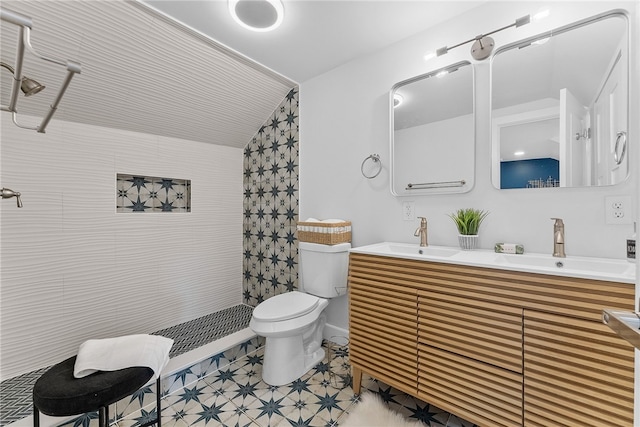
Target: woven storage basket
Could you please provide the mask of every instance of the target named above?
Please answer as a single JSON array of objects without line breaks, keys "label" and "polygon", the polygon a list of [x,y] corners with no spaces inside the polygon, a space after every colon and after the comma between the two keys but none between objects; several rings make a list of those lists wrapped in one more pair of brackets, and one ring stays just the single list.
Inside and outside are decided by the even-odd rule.
[{"label": "woven storage basket", "polygon": [[298,222],[297,226],[298,238],[299,241],[304,242],[332,245],[342,243],[351,242],[351,222],[345,221],[346,222],[335,223],[313,222]]}]

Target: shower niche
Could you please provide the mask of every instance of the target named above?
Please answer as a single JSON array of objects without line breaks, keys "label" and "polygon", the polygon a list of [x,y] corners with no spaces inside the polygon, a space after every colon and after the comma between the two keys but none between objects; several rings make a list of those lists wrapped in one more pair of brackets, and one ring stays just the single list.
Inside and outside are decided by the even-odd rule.
[{"label": "shower niche", "polygon": [[146,212],[191,212],[191,180],[170,178],[153,177],[125,174],[117,174],[116,183],[117,213]]}]

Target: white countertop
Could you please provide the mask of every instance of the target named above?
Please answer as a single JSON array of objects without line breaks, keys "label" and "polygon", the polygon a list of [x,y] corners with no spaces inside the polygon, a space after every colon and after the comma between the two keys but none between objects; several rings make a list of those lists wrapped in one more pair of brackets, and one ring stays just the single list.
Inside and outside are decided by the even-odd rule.
[{"label": "white countertop", "polygon": [[466,265],[543,274],[627,283],[635,283],[636,265],[625,260],[603,258],[568,256],[564,258],[553,257],[549,254],[530,253],[520,254],[506,254],[480,249],[468,251],[453,247],[435,246],[421,247],[417,244],[385,242],[353,248],[349,252],[435,262]]}]

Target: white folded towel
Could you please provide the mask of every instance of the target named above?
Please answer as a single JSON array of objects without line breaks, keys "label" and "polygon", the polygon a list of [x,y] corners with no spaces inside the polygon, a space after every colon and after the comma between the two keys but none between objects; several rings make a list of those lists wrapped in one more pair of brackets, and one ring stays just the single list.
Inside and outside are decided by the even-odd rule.
[{"label": "white folded towel", "polygon": [[104,339],[96,339],[88,340],[80,345],[74,368],[74,378],[81,378],[98,371],[112,371],[132,367],[150,367],[154,372],[153,381],[157,378],[169,360],[169,352],[173,344],[174,340],[161,336],[140,334]]}]

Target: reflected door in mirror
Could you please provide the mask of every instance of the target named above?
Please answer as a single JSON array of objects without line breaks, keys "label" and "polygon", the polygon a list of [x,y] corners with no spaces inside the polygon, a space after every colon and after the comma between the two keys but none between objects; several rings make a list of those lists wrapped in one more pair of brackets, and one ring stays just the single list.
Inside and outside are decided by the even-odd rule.
[{"label": "reflected door in mirror", "polygon": [[626,14],[610,12],[505,47],[497,51],[492,61],[492,182],[498,188],[574,187],[612,185],[625,181],[629,174],[628,148],[626,137],[628,119],[628,26]]}]

